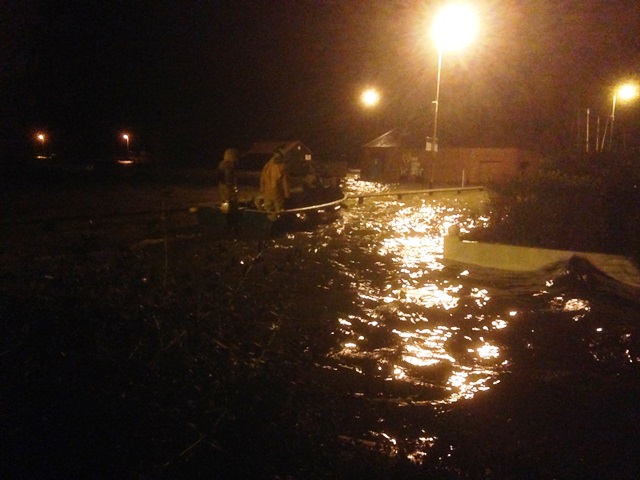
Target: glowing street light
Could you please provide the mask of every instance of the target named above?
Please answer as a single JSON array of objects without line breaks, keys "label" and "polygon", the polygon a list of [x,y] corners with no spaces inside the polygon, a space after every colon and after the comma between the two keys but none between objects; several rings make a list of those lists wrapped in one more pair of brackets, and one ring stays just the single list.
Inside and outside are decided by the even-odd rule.
[{"label": "glowing street light", "polygon": [[462,4],[453,4],[444,7],[435,17],[432,28],[432,34],[437,46],[439,50],[456,51],[463,49],[471,43],[477,31],[477,20],[474,12],[469,6]]},{"label": "glowing street light", "polygon": [[129,145],[130,138],[128,134],[126,133],[125,132],[122,136],[122,137],[126,142],[127,154],[129,157],[130,152]]},{"label": "glowing street light", "polygon": [[39,141],[41,145],[42,155],[45,155],[45,147],[46,135],[43,133],[38,133],[36,136],[37,140]]},{"label": "glowing street light", "polygon": [[466,5],[460,4],[453,4],[444,7],[435,17],[432,27],[432,34],[436,44],[438,52],[438,61],[436,91],[434,114],[433,134],[432,138],[431,147],[433,156],[430,183],[433,184],[435,164],[437,152],[438,118],[440,85],[441,77],[442,59],[444,51],[457,51],[467,46],[471,41],[475,35],[477,28],[477,22],[475,14],[471,8]]},{"label": "glowing street light", "polygon": [[380,101],[380,95],[378,91],[374,88],[367,88],[362,94],[360,98],[361,102],[364,106],[368,108],[372,108],[378,105]]},{"label": "glowing street light", "polygon": [[604,148],[607,132],[607,126],[610,125],[609,134],[610,139],[609,144],[611,149],[613,142],[613,131],[616,105],[618,98],[624,102],[632,100],[638,97],[639,93],[637,85],[628,83],[619,86],[614,90],[612,102],[612,108],[610,117],[610,121],[605,127],[605,128],[601,145],[601,152]]}]

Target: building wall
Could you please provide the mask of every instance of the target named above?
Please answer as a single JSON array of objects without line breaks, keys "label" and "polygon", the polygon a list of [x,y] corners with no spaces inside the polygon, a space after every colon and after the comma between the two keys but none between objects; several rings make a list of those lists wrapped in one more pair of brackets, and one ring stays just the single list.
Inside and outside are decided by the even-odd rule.
[{"label": "building wall", "polygon": [[368,147],[363,149],[361,165],[361,177],[365,180],[387,183],[412,182],[433,182],[440,185],[459,185],[463,182],[468,185],[477,185],[504,181],[516,175],[534,171],[540,167],[543,157],[535,152],[512,148],[442,148],[435,157],[428,151],[398,147]]},{"label": "building wall", "polygon": [[463,158],[463,166],[465,170],[467,183],[484,184],[504,181],[517,175],[538,169],[543,158],[535,152],[514,148],[479,148],[477,149],[451,149],[453,153]]},{"label": "building wall", "polygon": [[368,181],[386,183],[394,183],[399,181],[400,173],[400,169],[397,161],[395,160],[399,151],[399,148],[367,148],[363,149],[361,164],[361,179]]},{"label": "building wall", "polygon": [[543,157],[535,152],[512,148],[442,148],[435,157],[435,164],[433,154],[424,150],[399,147],[363,147],[361,166],[361,176],[363,180],[387,183],[417,182],[428,183],[432,180],[434,184],[443,185],[480,185],[504,181],[517,175],[534,171],[540,167]]}]

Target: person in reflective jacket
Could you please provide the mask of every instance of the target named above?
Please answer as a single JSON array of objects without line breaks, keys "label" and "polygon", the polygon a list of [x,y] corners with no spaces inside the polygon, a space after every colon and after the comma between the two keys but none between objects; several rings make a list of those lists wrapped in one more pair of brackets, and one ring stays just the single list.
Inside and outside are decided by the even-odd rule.
[{"label": "person in reflective jacket", "polygon": [[266,210],[272,212],[281,212],[285,207],[285,203],[290,197],[290,187],[288,174],[283,154],[280,150],[276,150],[262,170],[260,178],[260,192],[264,200],[263,207]]}]

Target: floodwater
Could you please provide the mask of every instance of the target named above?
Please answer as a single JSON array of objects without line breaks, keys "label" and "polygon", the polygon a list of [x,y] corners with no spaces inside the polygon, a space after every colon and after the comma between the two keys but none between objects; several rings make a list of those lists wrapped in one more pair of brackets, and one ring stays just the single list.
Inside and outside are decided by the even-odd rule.
[{"label": "floodwater", "polygon": [[[639,383],[638,366],[640,359],[638,300],[588,266],[579,262],[556,265],[544,271],[517,274],[470,267],[443,265],[443,237],[451,224],[459,224],[463,232],[477,228],[489,219],[486,194],[477,193],[369,197],[360,204],[352,198],[340,219],[309,232],[295,232],[278,239],[273,247],[285,249],[303,245],[336,277],[344,278],[356,301],[331,312],[331,329],[336,342],[323,360],[322,368],[331,376],[341,377],[346,394],[353,397],[354,417],[344,425],[344,440],[419,462],[431,456],[455,456],[455,433],[443,434],[447,427],[475,432],[466,436],[507,452],[517,444],[528,452],[529,463],[554,464],[560,478],[588,477],[604,479],[602,472],[638,472],[637,447],[632,439],[640,416],[635,401]],[[383,192],[387,187],[350,179],[346,186],[348,193]],[[541,478],[551,471],[540,467]],[[472,445],[470,449],[482,450],[483,445]],[[528,465],[527,473],[538,471]]]},{"label": "floodwater", "polygon": [[[331,425],[317,439],[326,445],[338,439],[338,468],[354,464],[353,474],[301,478],[640,478],[640,361],[639,300],[636,293],[577,260],[536,272],[518,273],[442,264],[443,240],[450,225],[458,224],[463,232],[479,228],[492,218],[486,193],[454,192],[446,194],[390,195],[347,200],[347,207],[332,222],[277,235],[263,244],[273,265],[293,259],[296,268],[284,269],[285,288],[272,301],[286,303],[278,312],[295,335],[296,314],[310,319],[290,350],[297,354],[305,347],[303,367],[314,362],[308,378],[284,378],[314,392],[311,407],[314,422]],[[39,317],[30,321],[31,328],[13,326],[1,358],[13,366],[14,396],[34,399],[11,423],[14,437],[23,442],[9,451],[34,460],[45,452],[44,469],[61,451],[38,446],[40,431],[54,433],[66,449],[68,438],[77,438],[66,460],[76,468],[75,450],[85,445],[84,432],[91,430],[103,441],[102,457],[87,463],[107,466],[121,460],[123,449],[133,450],[122,468],[145,471],[140,464],[163,464],[181,451],[194,453],[194,464],[215,467],[218,460],[227,460],[228,452],[191,438],[192,421],[233,446],[261,436],[253,430],[269,400],[243,399],[234,415],[248,414],[235,422],[230,414],[216,431],[210,416],[221,418],[217,411],[191,412],[203,396],[218,405],[216,392],[201,393],[195,361],[224,360],[226,355],[208,357],[207,329],[196,328],[183,349],[170,350],[164,358],[169,372],[139,385],[138,369],[150,373],[143,332],[156,332],[155,313],[167,316],[168,334],[172,334],[171,313],[155,306],[155,296],[146,294],[147,268],[143,261],[159,251],[166,262],[167,243],[146,241],[161,228],[137,215],[99,217],[89,223],[80,214],[98,209],[92,202],[104,201],[104,211],[124,205],[150,210],[149,198],[157,199],[157,187],[119,186],[113,191],[106,184],[103,191],[73,189],[65,195],[47,195],[37,202],[26,192],[8,213],[25,216],[25,223],[2,230],[4,279],[20,278],[34,251],[49,268],[25,279],[26,295],[53,302],[53,314],[46,317],[61,339],[39,338]],[[95,337],[85,331],[85,307],[102,318],[102,293],[120,298],[137,280],[141,268],[144,289],[130,312],[127,296],[111,321],[124,327],[99,329]],[[190,269],[211,256],[207,247],[218,238],[188,226],[168,248]],[[115,340],[129,346],[107,364],[123,368],[123,378],[93,376],[94,365],[102,372],[105,348],[92,361],[78,326],[91,345]],[[312,437],[317,430],[305,424],[306,395],[297,405],[294,394],[267,418],[261,431],[268,431],[288,408],[295,412],[286,418]],[[359,452],[408,462],[420,477],[366,471],[368,455],[356,456]],[[85,391],[102,406],[87,413],[88,427],[73,421],[59,431],[40,410],[59,414],[86,410]],[[193,394],[180,389],[179,401],[158,404],[147,402],[146,388],[160,388],[194,382]],[[386,192],[390,187],[349,179],[343,185],[350,195]],[[68,219],[43,225],[29,220],[41,205],[49,205],[51,213]],[[207,185],[187,199],[178,188],[167,201],[195,204],[211,194]],[[239,252],[233,257],[255,259],[255,242],[227,239]],[[72,307],[66,320],[66,299],[84,298],[84,279],[105,273],[86,289],[91,298]],[[120,256],[120,246],[130,244],[149,247],[150,256]],[[48,380],[39,388],[48,395],[32,395],[31,379],[40,375]],[[265,277],[260,268],[242,270],[242,281],[252,274],[262,283]],[[176,340],[187,338],[193,321],[188,315]],[[184,354],[184,369],[173,369],[177,353]],[[202,311],[195,318],[214,320],[216,312]],[[117,436],[110,415],[123,419]],[[261,334],[265,321],[247,322]],[[264,450],[267,464],[279,444]],[[65,264],[74,275],[60,286],[53,279],[64,280],[67,272]],[[120,262],[136,258],[131,273]],[[66,284],[71,289],[56,302],[56,296]],[[72,255],[54,256],[58,252],[76,251],[80,262]],[[179,278],[192,279],[172,264]],[[147,347],[155,358],[155,339]],[[274,402],[280,402],[280,390],[275,387]],[[277,465],[296,464],[283,457]],[[101,265],[113,255],[113,267]],[[179,318],[191,306],[179,306]],[[135,413],[155,407],[148,416]],[[14,314],[20,325],[22,306]],[[244,461],[260,454],[248,451]],[[185,409],[182,394],[192,401]],[[190,467],[187,454],[180,465]],[[126,289],[116,289],[124,277]],[[261,392],[261,382],[249,386]],[[13,312],[8,299],[2,307]],[[269,340],[276,335],[268,325]],[[78,372],[90,372],[84,381]],[[237,340],[235,330],[227,338]]]}]

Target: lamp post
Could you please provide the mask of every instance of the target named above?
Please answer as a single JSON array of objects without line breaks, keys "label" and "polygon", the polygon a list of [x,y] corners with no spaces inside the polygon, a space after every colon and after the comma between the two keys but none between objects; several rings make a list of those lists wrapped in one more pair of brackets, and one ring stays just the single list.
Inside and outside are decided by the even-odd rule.
[{"label": "lamp post", "polygon": [[[438,123],[439,98],[441,74],[441,70],[443,51],[442,47],[438,44],[438,61],[437,72],[436,97],[434,102],[434,113],[433,132],[431,141],[432,161],[430,179],[430,186],[433,187],[436,160],[437,156],[437,145]],[[427,139],[427,145],[429,143]]]},{"label": "lamp post", "polygon": [[[367,126],[371,129],[373,129],[376,134],[378,134],[380,119],[377,111],[381,100],[381,96],[379,91],[375,88],[371,87],[363,91],[360,96],[360,102],[365,109],[368,110],[368,119]],[[371,132],[367,131],[368,136]]]},{"label": "lamp post", "polygon": [[[452,4],[441,9],[435,18],[432,27],[432,34],[436,44],[438,56],[436,95],[434,103],[434,111],[433,134],[431,139],[432,161],[430,180],[430,184],[433,185],[438,146],[438,120],[442,62],[444,50],[455,51],[461,49],[470,43],[476,31],[476,18],[474,13],[469,6],[461,4]],[[427,138],[427,151],[429,142]]]},{"label": "lamp post", "polygon": [[605,142],[607,134],[607,127],[609,127],[609,148],[612,149],[613,145],[613,131],[616,106],[618,98],[622,101],[628,101],[638,97],[638,88],[635,84],[627,83],[617,87],[614,91],[612,101],[612,105],[611,114],[609,118],[609,122],[605,125],[602,141],[600,147],[602,152],[605,147]]},{"label": "lamp post", "polygon": [[129,144],[130,138],[128,134],[126,133],[122,135],[122,138],[125,140],[126,144],[127,153],[127,157],[129,157],[130,153]]},{"label": "lamp post", "polygon": [[37,140],[39,141],[41,145],[42,154],[44,157],[45,153],[45,147],[46,135],[43,133],[38,133],[36,136]]}]

